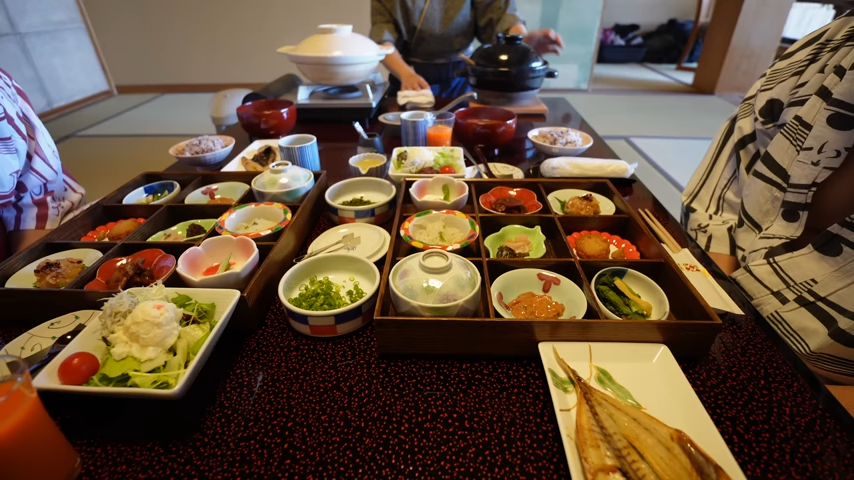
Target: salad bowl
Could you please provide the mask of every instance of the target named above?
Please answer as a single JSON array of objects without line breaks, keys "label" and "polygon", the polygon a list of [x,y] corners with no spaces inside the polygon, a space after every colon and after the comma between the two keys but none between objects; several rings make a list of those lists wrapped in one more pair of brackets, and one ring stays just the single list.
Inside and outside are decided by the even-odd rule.
[{"label": "salad bowl", "polygon": [[444,175],[438,175],[428,179],[421,179],[414,182],[409,191],[412,202],[418,210],[461,210],[467,202],[469,194],[468,184],[455,178]]},{"label": "salad bowl", "polygon": [[388,178],[399,185],[405,178],[430,178],[437,175],[445,175],[456,178],[465,178],[466,170],[462,147],[399,147],[394,149],[391,156]]},{"label": "salad bowl", "polygon": [[[84,330],[50,362],[44,368],[32,381],[36,390],[109,397],[164,399],[180,399],[187,393],[221,336],[231,318],[240,296],[239,290],[216,289],[167,288],[160,286],[169,299],[174,299],[180,295],[185,295],[200,304],[214,304],[213,325],[206,340],[201,343],[200,348],[173,388],[165,389],[130,387],[106,387],[66,385],[60,381],[58,373],[59,367],[68,356],[80,352],[87,352],[96,356],[102,364],[110,353],[102,339],[102,321],[95,319],[89,322]],[[129,289],[121,294],[133,294],[153,287]]]},{"label": "salad bowl", "polygon": [[[247,237],[219,236],[206,239],[198,246],[191,247],[179,257],[176,270],[178,274],[187,285],[194,288],[242,288],[246,284],[259,262],[259,253],[256,243]],[[223,269],[222,264],[229,261],[228,269]]]}]

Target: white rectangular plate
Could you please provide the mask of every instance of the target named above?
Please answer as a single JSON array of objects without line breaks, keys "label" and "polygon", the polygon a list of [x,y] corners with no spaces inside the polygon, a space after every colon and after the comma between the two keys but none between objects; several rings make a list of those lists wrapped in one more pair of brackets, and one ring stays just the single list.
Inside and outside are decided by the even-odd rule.
[{"label": "white rectangular plate", "polygon": [[201,303],[216,303],[215,318],[217,322],[198,354],[191,363],[185,374],[173,389],[165,390],[122,387],[111,388],[105,387],[72,386],[60,384],[57,374],[58,366],[72,353],[84,351],[92,353],[102,359],[106,353],[106,347],[101,339],[101,323],[99,318],[89,322],[86,328],[47,365],[33,380],[33,384],[37,390],[53,391],[102,396],[140,398],[180,399],[188,390],[215,346],[232,315],[240,295],[239,290],[219,289],[166,288],[170,299],[179,294],[185,294]]},{"label": "white rectangular plate", "polygon": [[561,357],[583,377],[587,378],[590,372],[588,346],[592,346],[593,362],[611,373],[614,379],[630,391],[636,400],[646,407],[646,412],[668,425],[684,431],[734,479],[744,479],[744,475],[714,424],[684,375],[669,349],[661,344],[622,343],[552,342],[539,343],[539,349],[554,407],[572,478],[584,479],[584,471],[575,442],[576,409],[565,411],[576,404],[576,393],[567,394],[552,385],[548,369],[552,369],[562,377],[566,377],[555,359],[552,349],[556,347]]},{"label": "white rectangular plate", "polygon": [[278,148],[279,139],[264,139],[260,140],[257,140],[253,142],[236,156],[227,164],[220,171],[246,171],[241,162],[242,157],[247,157],[251,158],[253,156],[263,147],[268,145],[274,147],[277,157],[277,162],[280,154]]}]

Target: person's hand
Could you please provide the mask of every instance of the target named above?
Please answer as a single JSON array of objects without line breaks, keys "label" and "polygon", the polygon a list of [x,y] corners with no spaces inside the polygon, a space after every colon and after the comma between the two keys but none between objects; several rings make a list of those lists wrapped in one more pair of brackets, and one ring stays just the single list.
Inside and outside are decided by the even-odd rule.
[{"label": "person's hand", "polygon": [[559,34],[552,29],[542,29],[529,32],[524,36],[523,41],[541,54],[550,53],[559,54],[564,45],[562,39]]},{"label": "person's hand", "polygon": [[430,85],[426,81],[425,79],[413,71],[405,75],[400,79],[401,83],[401,91],[415,90],[419,90],[430,89]]}]

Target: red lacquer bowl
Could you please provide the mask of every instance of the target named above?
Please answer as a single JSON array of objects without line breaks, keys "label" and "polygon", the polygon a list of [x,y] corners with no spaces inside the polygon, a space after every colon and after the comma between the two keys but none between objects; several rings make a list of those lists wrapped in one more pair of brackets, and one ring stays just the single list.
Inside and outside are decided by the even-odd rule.
[{"label": "red lacquer bowl", "polygon": [[515,135],[517,122],[516,114],[509,110],[497,107],[470,107],[455,111],[455,118],[454,134],[464,145],[472,147],[478,145],[495,148],[503,145],[511,141]]},{"label": "red lacquer bowl", "polygon": [[576,232],[567,236],[567,240],[574,253],[577,239],[584,234],[590,234],[599,235],[617,248],[624,248],[625,250],[626,259],[631,260],[636,260],[640,259],[640,255],[635,246],[630,241],[623,239],[619,236],[610,234],[606,232],[592,231],[588,231],[584,231]]},{"label": "red lacquer bowl", "polygon": [[258,138],[279,138],[285,136],[294,128],[297,118],[297,107],[292,101],[277,99],[268,99],[250,102],[237,107],[237,115],[241,127],[252,136]]},{"label": "red lacquer bowl", "polygon": [[174,272],[177,263],[175,257],[164,252],[158,249],[146,249],[126,257],[119,257],[107,260],[99,268],[95,279],[88,283],[85,287],[86,290],[108,290],[107,283],[120,265],[137,258],[144,258],[143,266],[152,270],[155,280],[164,280]]},{"label": "red lacquer bowl", "polygon": [[536,195],[533,191],[523,188],[511,188],[502,186],[494,188],[485,194],[481,195],[479,199],[481,207],[493,213],[503,214],[506,212],[499,212],[493,209],[493,204],[499,199],[513,197],[518,199],[524,203],[525,210],[524,214],[530,214],[535,213],[541,210],[543,206],[537,199]]}]

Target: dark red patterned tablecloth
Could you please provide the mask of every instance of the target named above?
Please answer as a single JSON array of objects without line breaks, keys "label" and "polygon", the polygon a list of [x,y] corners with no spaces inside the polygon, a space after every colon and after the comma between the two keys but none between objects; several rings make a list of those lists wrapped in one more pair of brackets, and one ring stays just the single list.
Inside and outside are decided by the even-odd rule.
[{"label": "dark red patterned tablecloth", "polygon": [[[545,378],[538,360],[474,360],[381,358],[376,354],[373,324],[340,339],[320,340],[298,334],[288,326],[281,306],[277,302],[258,331],[248,333],[228,328],[187,396],[182,401],[121,400],[41,394],[50,412],[84,459],[83,478],[428,478],[568,478],[569,473]],[[800,377],[767,336],[749,317],[729,319],[707,358],[681,366],[748,478],[854,478],[854,434],[818,403],[813,389]],[[0,329],[0,344],[21,332]],[[330,226],[322,220],[314,234]]]}]

